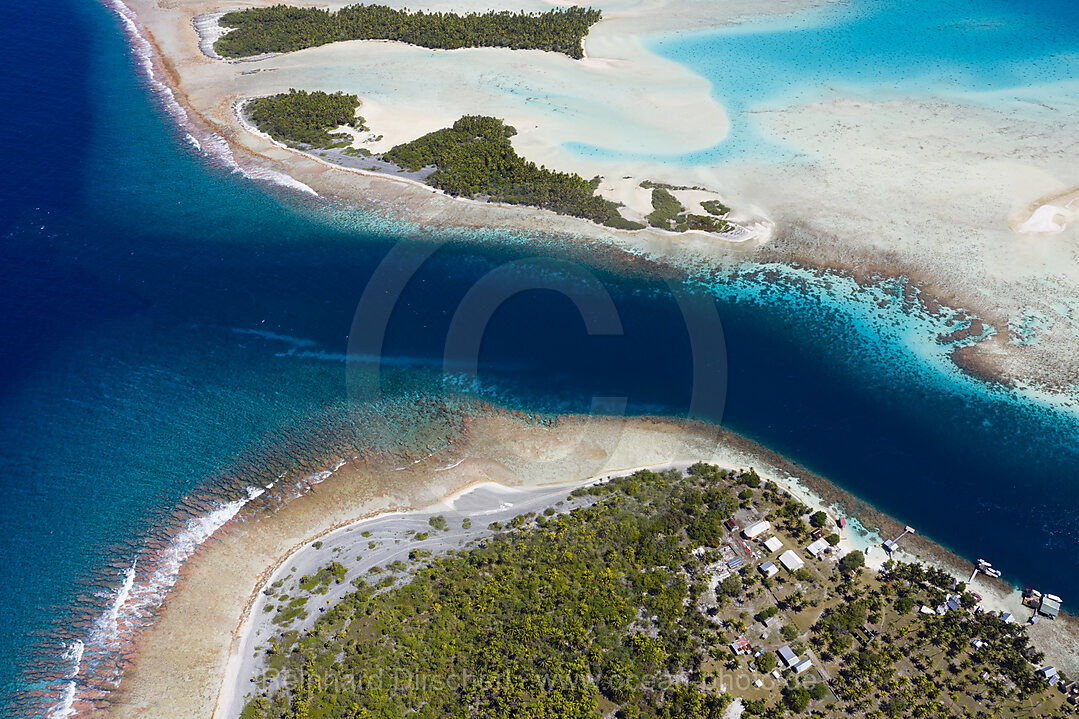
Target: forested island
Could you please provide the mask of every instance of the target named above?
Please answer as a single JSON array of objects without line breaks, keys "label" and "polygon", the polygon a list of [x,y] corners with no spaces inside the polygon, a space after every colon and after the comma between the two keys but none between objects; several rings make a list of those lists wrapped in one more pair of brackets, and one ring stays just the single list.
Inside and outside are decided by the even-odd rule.
[{"label": "forested island", "polygon": [[672,189],[695,189],[693,188],[678,188],[647,182],[640,186],[652,189],[652,200],[653,212],[647,216],[650,225],[660,229],[682,232],[693,230],[721,233],[731,230],[731,226],[724,218],[731,210],[716,200],[706,200],[700,204],[709,215],[690,214],[670,191]]},{"label": "forested island", "polygon": [[363,118],[355,115],[360,103],[357,96],[342,93],[310,92],[292,89],[287,93],[253,99],[245,106],[245,113],[259,128],[275,139],[288,145],[303,148],[328,148],[337,143],[344,145],[351,143],[351,137],[347,135],[334,137],[328,130],[343,126],[349,126],[361,129],[364,124]]},{"label": "forested island", "polygon": [[283,53],[345,40],[392,40],[434,49],[452,49],[476,47],[502,47],[516,50],[533,49],[562,53],[576,59],[583,58],[583,38],[602,15],[600,11],[589,8],[573,7],[536,13],[502,11],[461,15],[450,13],[397,10],[386,6],[361,4],[345,7],[335,12],[314,8],[301,8],[282,5],[264,8],[253,8],[227,13],[219,21],[220,26],[232,29],[214,43],[214,50],[223,57],[238,58],[270,53]]},{"label": "forested island", "polygon": [[[731,472],[700,462],[686,471],[642,471],[571,493],[566,506],[519,516],[507,525],[491,524],[489,538],[435,557],[419,549],[352,582],[356,590],[323,613],[307,633],[288,627],[330,583],[343,583],[346,569],[335,560],[316,574],[279,581],[266,590],[281,633],[265,647],[265,672],[256,678],[243,719],[412,717],[508,717],[561,719],[583,717],[719,719],[736,696],[744,704],[743,716],[984,717],[1051,717],[1077,714],[1037,669],[1044,658],[1029,644],[1025,627],[976,609],[977,598],[944,572],[917,565],[889,563],[878,577],[865,573],[862,552],[810,554],[802,546],[816,535],[830,548],[839,543],[838,529],[824,512],[815,512],[752,470]],[[447,519],[432,518],[431,532],[447,531]],[[747,540],[740,530],[770,525]]]},{"label": "forested island", "polygon": [[[597,194],[601,178],[586,180],[577,174],[550,170],[518,156],[510,141],[517,131],[497,118],[485,116],[464,116],[449,127],[396,146],[376,157],[368,148],[353,146],[354,136],[334,128],[366,129],[364,119],[356,114],[361,103],[357,95],[290,89],[287,93],[248,100],[241,112],[260,129],[276,140],[299,150],[332,150],[317,155],[341,164],[344,158],[371,158],[385,164],[381,167],[367,167],[368,171],[402,172],[452,196],[548,209],[620,230],[644,230],[645,224],[625,218],[619,211],[620,205]],[[720,234],[735,228],[726,218],[730,210],[718,200],[704,200],[700,204],[706,215],[689,213],[671,190],[703,190],[644,181],[640,186],[651,189],[653,211],[644,218],[652,227],[675,232],[700,231]]]},{"label": "forested island", "polygon": [[428,134],[412,142],[396,146],[384,154],[385,159],[412,172],[429,166],[437,169],[425,179],[428,184],[455,196],[473,197],[482,196],[494,201],[545,208],[559,213],[588,219],[601,224],[621,229],[639,229],[644,226],[625,219],[618,212],[618,205],[597,195],[598,178],[588,181],[575,174],[552,171],[521,158],[512,147],[510,139],[517,131],[496,118],[479,116],[464,116],[451,127]]}]

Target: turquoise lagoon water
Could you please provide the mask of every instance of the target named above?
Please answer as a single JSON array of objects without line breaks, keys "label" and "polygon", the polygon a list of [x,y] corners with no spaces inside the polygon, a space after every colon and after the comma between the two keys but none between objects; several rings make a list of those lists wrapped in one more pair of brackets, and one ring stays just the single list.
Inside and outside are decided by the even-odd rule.
[{"label": "turquoise lagoon water", "polygon": [[[907,316],[900,287],[864,288],[786,268],[745,266],[735,273],[671,283],[574,262],[567,246],[487,233],[435,236],[402,223],[323,204],[299,191],[244,177],[206,138],[191,138],[176,127],[175,110],[142,71],[142,57],[129,51],[121,18],[101,5],[62,0],[30,9],[7,4],[0,13],[21,66],[0,78],[6,117],[0,127],[6,170],[0,177],[0,526],[4,561],[0,566],[0,687],[9,716],[64,716],[78,708],[66,700],[110,689],[129,637],[151,619],[185,558],[269,482],[293,484],[334,468],[323,452],[344,437],[356,447],[389,439],[414,419],[401,406],[423,413],[467,391],[522,409],[589,411],[593,397],[625,397],[630,413],[693,414],[725,425],[788,455],[970,558],[985,554],[1014,581],[1079,598],[1078,424],[1073,415],[979,384],[950,368],[933,338],[961,319]],[[388,277],[401,279],[380,349],[401,401],[371,404],[351,386],[344,355],[369,349],[363,335],[376,324],[361,312],[367,287]],[[491,316],[479,348],[477,381],[459,378],[470,357],[466,344],[446,353],[458,310],[482,285],[495,295],[527,284],[540,288],[510,296]],[[613,333],[591,335],[568,296],[583,286],[578,298],[595,312],[611,302],[622,327]],[[722,335],[709,318],[719,311]]]},{"label": "turquoise lagoon water", "polygon": [[841,96],[874,100],[940,98],[990,104],[1019,112],[1043,106],[1075,105],[1079,94],[1079,5],[1059,0],[1008,1],[994,0],[854,0],[841,3],[826,3],[794,14],[750,20],[723,30],[656,38],[649,47],[657,54],[685,65],[711,82],[713,95],[729,112],[731,134],[719,145],[679,156],[631,155],[579,143],[567,145],[579,154],[604,158],[651,159],[694,165],[742,159],[788,161],[805,152],[759,131],[752,113]]}]

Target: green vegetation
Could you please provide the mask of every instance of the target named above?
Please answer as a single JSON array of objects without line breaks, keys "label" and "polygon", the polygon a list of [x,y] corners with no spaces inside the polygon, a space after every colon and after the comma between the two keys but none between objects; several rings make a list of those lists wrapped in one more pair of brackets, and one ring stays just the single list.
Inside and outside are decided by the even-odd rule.
[{"label": "green vegetation", "polygon": [[779,611],[777,607],[772,604],[761,611],[757,613],[754,617],[757,621],[764,623],[770,618],[776,615]]},{"label": "green vegetation", "polygon": [[237,11],[224,15],[219,22],[221,26],[235,29],[215,41],[215,51],[225,57],[245,57],[268,53],[288,52],[344,40],[392,40],[435,49],[452,49],[472,47],[501,47],[515,49],[535,49],[562,53],[574,58],[583,58],[582,39],[600,18],[600,11],[589,8],[573,7],[538,13],[491,12],[480,14],[457,15],[450,13],[397,10],[385,6],[360,4],[343,8],[335,12],[313,8],[300,8],[283,5]]},{"label": "green vegetation", "polygon": [[431,527],[437,530],[444,530],[448,529],[448,525],[447,521],[443,515],[435,515],[430,518],[428,522]]},{"label": "green vegetation", "polygon": [[551,171],[527,161],[517,155],[509,140],[517,131],[496,118],[467,115],[456,121],[452,127],[431,133],[412,142],[397,146],[384,155],[386,160],[410,171],[417,171],[429,167],[437,168],[426,179],[426,183],[455,196],[488,198],[494,201],[545,208],[559,213],[588,219],[601,224],[624,229],[639,229],[641,225],[622,219],[615,204],[595,195],[598,180],[586,181],[576,174]]},{"label": "green vegetation", "polygon": [[309,92],[291,89],[286,93],[252,100],[245,106],[245,112],[256,126],[278,141],[295,146],[308,146],[314,148],[328,148],[337,145],[347,145],[352,139],[346,135],[333,136],[327,130],[342,126],[363,127],[363,119],[355,115],[359,103],[358,96],[341,93]]},{"label": "green vegetation", "polygon": [[731,209],[718,200],[707,200],[701,202],[702,209],[712,215],[720,216],[724,216],[730,212]]},{"label": "green vegetation", "polygon": [[[465,115],[450,127],[395,147],[384,154],[383,159],[406,171],[416,173],[433,168],[423,179],[429,185],[452,195],[547,209],[617,229],[640,230],[644,225],[626,219],[618,212],[619,205],[596,194],[599,178],[586,181],[577,174],[553,171],[518,156],[510,141],[517,131],[497,118]],[[331,129],[347,125],[365,130],[363,118],[355,115],[360,102],[355,95],[291,90],[287,93],[252,100],[244,110],[257,127],[277,140],[299,149],[337,150],[352,157],[370,157],[370,150],[351,147],[352,137],[345,133],[330,134]],[[653,212],[647,217],[651,226],[678,231],[697,230],[725,233],[731,226],[719,217],[687,214],[679,201],[666,188],[655,186],[652,192]],[[753,495],[743,492],[741,498],[747,502]]]},{"label": "green vegetation", "polygon": [[699,215],[687,213],[677,198],[669,191],[668,186],[659,186],[654,183],[648,183],[652,188],[652,198],[653,212],[647,216],[650,225],[662,229],[683,232],[690,230],[694,230],[719,233],[728,231],[731,227],[726,221],[712,216]]},{"label": "green vegetation", "polygon": [[762,673],[767,673],[772,671],[777,666],[778,662],[776,655],[770,651],[765,651],[756,660],[757,666]]},{"label": "green vegetation", "polygon": [[706,188],[699,186],[682,186],[648,180],[640,182],[640,186],[647,189],[656,188],[660,188],[668,190],[683,191],[690,190],[703,191],[707,191]]},{"label": "green vegetation", "polygon": [[[764,582],[751,565],[718,579],[724,555],[743,543],[719,538],[703,546],[691,533],[711,538],[709,516],[729,511],[735,490],[758,478],[698,463],[684,476],[677,470],[645,471],[573,492],[576,509],[553,514],[523,514],[505,525],[492,525],[493,536],[468,549],[437,556],[413,549],[410,566],[397,559],[386,567],[397,575],[353,582],[356,590],[321,614],[308,633],[299,633],[281,619],[282,634],[267,643],[264,670],[242,715],[243,719],[349,719],[410,716],[419,719],[450,717],[669,719],[720,718],[731,700],[721,684],[744,699],[746,717],[826,716],[970,718],[1075,716],[1074,710],[1034,672],[1043,657],[1030,646],[1023,626],[962,609],[930,616],[909,611],[915,603],[934,602],[947,591],[962,591],[948,574],[916,565],[887,564],[879,577],[844,572],[830,562],[810,562],[801,577],[780,575]],[[764,482],[748,510],[735,507],[740,522],[765,516],[797,526],[810,511],[772,482]],[[779,666],[775,651],[784,644],[813,664],[803,675],[788,670],[778,684],[766,674]],[[275,599],[291,617],[304,617],[302,599]],[[339,575],[332,564],[300,584],[317,588],[321,578]],[[749,617],[782,619],[781,632],[747,622]],[[744,637],[752,659],[733,654],[727,645]]]},{"label": "green vegetation", "polygon": [[847,573],[853,572],[858,570],[864,566],[865,562],[864,554],[860,551],[855,551],[849,553],[840,559],[839,564],[840,571]]},{"label": "green vegetation", "polygon": [[[301,590],[310,593],[325,594],[331,582],[342,583],[346,574],[346,567],[335,561],[324,567],[312,576],[305,575],[301,577],[298,585]],[[320,548],[322,542],[317,542],[316,549]]]},{"label": "green vegetation", "polygon": [[667,189],[657,187],[652,189],[652,200],[653,212],[646,217],[652,226],[670,230],[676,218],[684,209],[682,205]]}]

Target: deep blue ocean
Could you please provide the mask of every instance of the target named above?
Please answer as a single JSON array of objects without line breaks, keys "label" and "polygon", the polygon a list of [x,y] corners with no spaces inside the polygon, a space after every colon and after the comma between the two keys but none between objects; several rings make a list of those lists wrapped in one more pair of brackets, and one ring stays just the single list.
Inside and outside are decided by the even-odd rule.
[{"label": "deep blue ocean", "polygon": [[[929,326],[903,319],[903,302],[885,288],[861,295],[779,268],[750,268],[736,276],[673,283],[640,271],[626,276],[612,266],[587,266],[565,247],[523,237],[429,236],[383,218],[361,215],[231,171],[196,151],[150,92],[112,12],[94,2],[60,1],[0,9],[15,67],[0,75],[0,141],[6,167],[0,175],[0,525],[3,541],[0,569],[0,691],[17,714],[57,702],[74,643],[90,630],[86,618],[108,607],[133,562],[158,540],[157,529],[243,496],[243,486],[230,479],[251,455],[357,397],[340,357],[368,347],[353,325],[371,277],[407,279],[393,301],[382,348],[384,366],[425,379],[444,364],[448,337],[459,337],[458,308],[478,297],[474,288],[541,287],[510,296],[484,325],[476,383],[461,382],[458,372],[473,356],[466,341],[450,353],[451,378],[439,391],[472,390],[515,408],[590,411],[593,397],[626,397],[630,413],[694,414],[721,423],[807,466],[967,557],[987,557],[1018,585],[1032,584],[1079,602],[1079,421],[950,371],[922,342]],[[578,287],[581,277],[596,284],[582,296],[587,311],[602,317],[609,296],[621,330],[593,335],[560,287]],[[716,310],[722,321],[722,345],[709,319]]]}]

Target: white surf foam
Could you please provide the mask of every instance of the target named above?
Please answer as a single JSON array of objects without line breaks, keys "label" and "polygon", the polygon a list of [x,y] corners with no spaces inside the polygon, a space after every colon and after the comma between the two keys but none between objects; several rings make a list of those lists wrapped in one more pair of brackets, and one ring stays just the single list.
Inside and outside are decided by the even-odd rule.
[{"label": "white surf foam", "polygon": [[335,473],[346,464],[346,460],[339,460],[331,470],[325,470],[306,476],[305,480],[307,484],[312,485],[320,483],[331,477]]},{"label": "white surf foam", "polygon": [[201,138],[195,135],[198,131],[185,109],[181,106],[171,88],[162,78],[154,61],[153,47],[140,30],[135,13],[120,0],[104,0],[106,6],[115,12],[120,19],[126,35],[130,41],[133,53],[154,94],[160,101],[163,108],[185,134],[187,141],[199,152],[213,158],[227,168],[249,179],[268,182],[312,195],[319,196],[316,191],[286,174],[262,168],[248,168],[241,165],[236,159],[226,140],[215,133],[203,133]]},{"label": "white surf foam", "polygon": [[[213,535],[236,516],[245,505],[265,493],[266,489],[249,487],[241,498],[221,504],[205,515],[189,519],[159,551],[143,559],[144,572],[138,572],[138,558],[122,573],[123,579],[104,612],[95,618],[85,640],[76,640],[66,647],[62,658],[72,661],[72,670],[67,676],[58,700],[48,714],[51,719],[66,719],[79,713],[76,705],[81,701],[90,701],[97,697],[103,686],[119,687],[121,678],[122,658],[137,631],[146,625],[156,609],[160,607],[177,580],[184,563]],[[92,676],[80,679],[84,664]],[[91,677],[94,689],[88,689]]]},{"label": "white surf foam", "polygon": [[68,676],[69,681],[65,683],[60,701],[54,707],[48,715],[50,719],[65,719],[75,714],[74,704],[77,686],[76,679],[80,671],[85,648],[84,643],[80,640],[74,640],[65,650],[62,656],[72,662],[72,668]]}]

